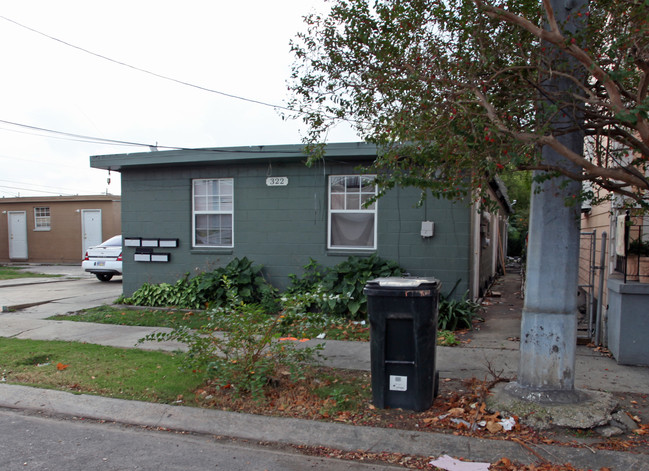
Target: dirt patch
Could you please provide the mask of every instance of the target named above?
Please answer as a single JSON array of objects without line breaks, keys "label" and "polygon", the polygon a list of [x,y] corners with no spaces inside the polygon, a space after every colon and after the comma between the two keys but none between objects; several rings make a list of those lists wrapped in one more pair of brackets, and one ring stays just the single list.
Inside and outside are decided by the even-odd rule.
[{"label": "dirt patch", "polygon": [[471,436],[481,438],[516,441],[521,444],[561,445],[592,449],[602,449],[649,453],[649,400],[647,395],[635,394],[616,395],[623,409],[629,412],[638,425],[636,431],[607,439],[591,430],[580,430],[550,429],[541,432],[520,424],[517,419],[490,412],[486,409],[485,398],[493,384],[476,380],[443,380],[440,385],[440,391],[431,408],[421,413],[399,409],[378,409],[371,404],[370,374],[366,372],[320,368],[308,374],[304,379],[293,384],[281,378],[268,388],[266,396],[257,402],[249,397],[237,397],[230,388],[207,384],[196,391],[196,400],[199,406],[255,414],[337,422],[346,424]]}]

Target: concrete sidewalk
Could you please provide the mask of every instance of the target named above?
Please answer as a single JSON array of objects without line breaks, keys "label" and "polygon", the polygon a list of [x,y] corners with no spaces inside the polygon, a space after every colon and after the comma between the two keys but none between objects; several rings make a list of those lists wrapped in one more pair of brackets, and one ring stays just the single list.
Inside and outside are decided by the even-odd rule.
[{"label": "concrete sidewalk", "polygon": [[[122,293],[120,279],[106,283],[98,282],[92,275],[86,274],[77,266],[31,266],[29,270],[48,273],[61,272],[62,278],[38,278],[0,281],[0,302],[8,306],[38,303],[34,306],[17,311],[0,314],[0,336],[41,340],[80,341],[125,348],[139,347],[144,349],[174,351],[183,349],[184,345],[174,342],[150,342],[138,345],[138,340],[151,333],[166,330],[161,328],[138,327],[44,320],[53,315],[111,303]],[[461,347],[437,347],[437,367],[441,378],[463,379],[474,377],[482,379],[491,377],[490,370],[499,372],[505,378],[515,377],[517,373],[522,300],[519,294],[519,276],[511,273],[497,281],[492,290],[502,295],[484,300],[486,322],[477,325],[477,329],[467,335],[468,342]],[[610,392],[649,392],[649,368],[618,365],[613,359],[598,353],[586,346],[577,346],[575,387],[587,389],[597,385],[597,389]],[[325,354],[328,366],[370,371],[369,343],[325,340]],[[62,285],[75,286],[63,292]],[[311,340],[311,345],[321,341]]]},{"label": "concrete sidewalk", "polygon": [[[314,421],[254,416],[185,407],[127,401],[10,385],[0,384],[0,407],[17,408],[59,414],[242,438],[252,440],[338,448],[348,450],[388,451],[429,456],[448,454],[470,460],[494,462],[504,456],[523,463],[537,463],[537,457],[521,445],[501,440],[488,440],[442,434],[353,426]],[[461,347],[438,347],[436,361],[441,378],[491,378],[490,370],[509,378],[515,377],[518,363],[518,341],[522,301],[517,294],[518,276],[507,275],[493,288],[503,295],[487,299],[486,323],[478,325],[480,329],[468,334],[468,342]],[[0,313],[0,337],[81,341],[126,348],[134,347],[140,338],[159,329],[44,320],[51,315],[104,304],[98,299],[115,299],[120,284],[100,283],[95,281],[82,287],[80,295],[67,303],[59,299],[14,312]],[[649,389],[649,368],[623,366],[583,345],[577,349],[576,387],[613,392],[647,393]],[[586,452],[582,449],[544,445],[534,451],[557,463],[567,463],[586,468],[649,469],[647,456],[608,451]],[[334,367],[362,370],[370,370],[369,343],[325,341],[326,364]],[[32,283],[0,284],[0,300],[9,299],[28,303],[36,285],[51,286],[51,282],[32,278]],[[174,350],[183,349],[182,345],[175,343],[148,343],[139,348]],[[71,280],[81,274],[79,267],[66,268],[66,276]],[[85,284],[83,279],[75,283]]]}]

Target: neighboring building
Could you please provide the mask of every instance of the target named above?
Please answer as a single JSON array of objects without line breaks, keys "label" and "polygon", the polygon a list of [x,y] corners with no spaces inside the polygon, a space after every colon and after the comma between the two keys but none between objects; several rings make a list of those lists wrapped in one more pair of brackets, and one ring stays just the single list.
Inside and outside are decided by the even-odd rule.
[{"label": "neighboring building", "polygon": [[[611,227],[611,216],[613,209],[609,200],[601,204],[593,206],[587,205],[582,205],[579,277],[579,294],[580,304],[584,313],[584,317],[580,323],[580,327],[585,328],[588,324],[592,331],[587,333],[594,341],[597,327],[597,313],[600,312],[599,328],[600,340],[604,340],[605,326],[603,319],[606,313],[607,299],[607,283],[609,274],[614,271],[613,259],[610,255],[616,239],[615,226]],[[600,267],[603,248],[605,253],[606,267]],[[606,247],[602,247],[603,233],[606,233]],[[598,311],[598,306],[601,302],[601,307]]]},{"label": "neighboring building", "polygon": [[48,263],[80,263],[87,248],[100,243],[104,240],[121,232],[121,196],[105,195],[87,196],[23,197],[0,199],[0,263],[13,262]]},{"label": "neighboring building", "polygon": [[[633,208],[633,204],[621,196],[615,195],[609,200],[597,205],[582,207],[581,227],[582,231],[580,258],[580,293],[586,298],[592,290],[593,296],[592,310],[586,312],[593,321],[593,331],[590,336],[595,341],[608,347],[619,364],[649,365],[649,344],[646,340],[649,335],[649,324],[647,320],[649,300],[649,255],[635,253],[634,246],[641,241],[649,246],[649,217]],[[604,190],[599,189],[597,197],[606,197]],[[606,244],[602,244],[602,234],[607,233]],[[584,298],[584,303],[588,307],[590,303]],[[602,263],[602,250],[604,250],[604,263]]]},{"label": "neighboring building", "polygon": [[352,255],[363,256],[375,253],[382,258],[395,261],[413,276],[435,276],[442,281],[442,292],[447,292],[460,280],[456,293],[459,297],[468,290],[473,298],[477,298],[503,264],[509,208],[502,186],[494,182],[492,195],[501,207],[497,214],[478,213],[475,206],[428,197],[419,207],[420,191],[412,188],[394,188],[368,208],[363,203],[377,194],[372,175],[364,175],[360,168],[371,163],[378,153],[375,146],[362,143],[328,144],[324,159],[310,166],[305,165],[306,157],[300,145],[202,149],[92,156],[91,167],[121,172],[122,196],[122,227],[125,240],[123,268],[123,292],[127,297],[145,282],[173,282],[187,273],[192,275],[224,265],[234,258],[246,257],[263,266],[270,282],[282,290],[289,284],[289,274],[300,275],[311,258],[325,266],[332,266]]}]

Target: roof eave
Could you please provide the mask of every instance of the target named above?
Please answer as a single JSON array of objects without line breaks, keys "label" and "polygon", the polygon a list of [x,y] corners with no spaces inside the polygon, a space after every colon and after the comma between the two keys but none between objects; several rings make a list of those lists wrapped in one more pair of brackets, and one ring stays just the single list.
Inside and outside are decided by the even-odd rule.
[{"label": "roof eave", "polygon": [[[280,145],[276,146],[260,146],[188,149],[124,154],[96,155],[90,157],[90,167],[114,171],[121,171],[128,168],[159,166],[217,165],[239,163],[273,162],[282,161],[306,161],[308,157],[302,145]],[[324,159],[344,158],[348,160],[373,160],[377,154],[376,145],[358,142],[356,143],[345,143],[329,144],[325,146]]]}]

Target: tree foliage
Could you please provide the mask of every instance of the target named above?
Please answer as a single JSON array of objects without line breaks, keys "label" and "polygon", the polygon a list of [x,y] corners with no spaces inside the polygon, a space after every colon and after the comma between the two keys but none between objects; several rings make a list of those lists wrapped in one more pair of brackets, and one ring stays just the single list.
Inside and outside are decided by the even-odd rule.
[{"label": "tree foliage", "polygon": [[533,180],[531,171],[520,171],[503,175],[503,180],[507,189],[508,197],[512,206],[512,213],[509,218],[508,231],[508,255],[513,256],[519,256],[523,255],[529,228],[531,193]]},{"label": "tree foliage", "polygon": [[[335,0],[328,14],[313,14],[305,18],[307,29],[291,43],[295,58],[290,86],[293,107],[309,126],[308,144],[322,143],[329,127],[341,119],[350,122],[364,139],[378,144],[382,151],[376,163],[384,187],[402,184],[431,189],[435,195],[458,199],[487,189],[486,181],[495,175],[514,170],[544,170],[549,176],[562,174],[579,181],[590,180],[593,188],[614,191],[646,206],[649,183],[646,177],[649,153],[649,0],[590,0],[589,10],[571,11],[572,30],[559,23],[549,0]],[[582,156],[561,143],[560,135],[582,131],[588,144]],[[548,145],[574,165],[564,166],[543,162],[539,148]],[[558,90],[546,85],[559,75],[574,84],[571,90]],[[553,126],[559,115],[563,126]]]}]

